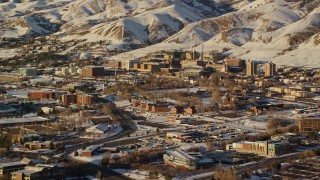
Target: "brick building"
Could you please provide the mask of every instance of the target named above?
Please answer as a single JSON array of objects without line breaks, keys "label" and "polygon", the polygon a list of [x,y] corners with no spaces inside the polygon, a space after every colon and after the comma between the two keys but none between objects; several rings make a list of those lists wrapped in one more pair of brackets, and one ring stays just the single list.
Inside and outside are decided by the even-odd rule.
[{"label": "brick building", "polygon": [[318,117],[302,117],[297,120],[300,133],[301,132],[320,132],[320,118]]},{"label": "brick building", "polygon": [[82,149],[81,156],[84,157],[90,157],[95,154],[97,153],[97,148],[98,150],[99,146],[92,145],[94,146],[90,146],[83,150]]},{"label": "brick building", "polygon": [[114,62],[110,62],[108,63],[108,67],[115,69],[121,69],[122,67],[122,62],[120,61],[112,61]]},{"label": "brick building", "polygon": [[76,104],[77,102],[77,95],[73,94],[65,94],[61,96],[61,100],[63,105],[66,106],[70,105],[71,104]]},{"label": "brick building", "polygon": [[237,59],[225,59],[225,65],[226,65],[230,67],[240,67],[244,68],[245,66],[245,60]]},{"label": "brick building", "polygon": [[154,112],[168,112],[168,105],[166,104],[155,104],[154,106],[153,104],[151,111]]},{"label": "brick building", "polygon": [[187,114],[191,115],[196,113],[195,107],[193,106],[191,107],[185,108],[184,110],[185,114]]},{"label": "brick building", "polygon": [[172,114],[179,114],[184,112],[184,108],[185,107],[175,106],[170,109],[172,110],[170,110]]},{"label": "brick building", "polygon": [[133,69],[138,71],[145,72],[157,73],[160,72],[161,67],[162,68],[164,68],[169,67],[165,64],[160,62],[140,62],[142,63],[137,63],[133,64]]},{"label": "brick building", "polygon": [[92,105],[94,102],[94,97],[93,95],[83,94],[78,94],[77,97],[77,103],[81,105]]},{"label": "brick building", "polygon": [[82,76],[89,77],[103,77],[105,75],[105,71],[103,66],[87,66],[83,68],[82,67],[81,74]]},{"label": "brick building", "polygon": [[25,169],[24,169],[14,172],[11,173],[11,179],[14,180],[30,180],[52,179],[65,179],[66,177],[66,170],[64,165],[62,164],[38,164],[34,166],[26,166]]},{"label": "brick building", "polygon": [[51,148],[50,147],[51,141],[40,142],[38,141],[35,141],[31,142],[26,142],[24,145],[24,147],[29,149],[30,150],[45,149]]},{"label": "brick building", "polygon": [[28,92],[28,99],[31,100],[49,99],[55,99],[56,97],[56,93],[53,91],[30,91],[32,92]]}]

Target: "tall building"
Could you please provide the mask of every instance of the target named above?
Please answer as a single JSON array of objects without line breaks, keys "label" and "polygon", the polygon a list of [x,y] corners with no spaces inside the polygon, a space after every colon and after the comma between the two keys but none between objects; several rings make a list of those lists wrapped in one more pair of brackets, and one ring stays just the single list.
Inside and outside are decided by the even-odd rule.
[{"label": "tall building", "polygon": [[272,63],[273,62],[269,62],[265,64],[265,76],[272,76],[276,75],[276,64]]},{"label": "tall building", "polygon": [[37,74],[37,69],[35,67],[32,67],[28,68],[19,68],[18,70],[18,74],[25,77],[28,76],[36,76]]},{"label": "tall building", "polygon": [[246,74],[247,76],[251,76],[257,74],[257,69],[258,63],[254,62],[256,61],[249,60],[251,61],[247,61],[246,64]]}]

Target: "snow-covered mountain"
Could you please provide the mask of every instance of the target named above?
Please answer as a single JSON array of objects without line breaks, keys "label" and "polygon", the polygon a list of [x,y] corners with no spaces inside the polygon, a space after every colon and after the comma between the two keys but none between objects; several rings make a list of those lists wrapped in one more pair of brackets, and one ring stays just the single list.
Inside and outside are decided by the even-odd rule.
[{"label": "snow-covered mountain", "polygon": [[60,37],[61,41],[77,40],[81,39],[85,42],[104,41],[112,42],[108,48],[114,48],[130,51],[111,57],[114,59],[138,57],[144,55],[149,52],[158,51],[162,49],[190,49],[201,50],[202,44],[206,51],[223,48],[230,48],[229,53],[246,59],[271,60],[282,64],[313,65],[319,66],[320,46],[320,0],[0,0],[0,37],[51,36]]}]

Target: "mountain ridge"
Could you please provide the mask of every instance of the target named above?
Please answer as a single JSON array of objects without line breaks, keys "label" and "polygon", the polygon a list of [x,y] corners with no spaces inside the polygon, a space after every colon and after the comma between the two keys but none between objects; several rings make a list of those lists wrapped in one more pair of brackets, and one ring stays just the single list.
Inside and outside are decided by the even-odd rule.
[{"label": "mountain ridge", "polygon": [[[206,0],[83,0],[42,0],[38,1],[28,0],[23,1],[15,0],[1,1],[0,2],[0,20],[4,22],[0,29],[0,37],[48,36],[59,37],[62,41],[81,40],[85,43],[103,41],[111,42],[106,49],[128,51],[108,58],[109,59],[141,57],[138,47],[142,51],[154,51],[153,49],[161,50],[161,46],[167,48],[167,44],[171,44],[170,48],[201,50],[202,44],[207,51],[224,48],[231,49],[228,53],[241,58],[265,60],[299,65],[304,64],[309,65],[318,64],[320,60],[316,58],[319,54],[320,10],[320,0]],[[266,53],[262,54],[257,47],[264,49]],[[291,57],[292,60],[282,61]],[[307,54],[314,54],[308,58]],[[303,48],[306,52],[302,53]]]}]

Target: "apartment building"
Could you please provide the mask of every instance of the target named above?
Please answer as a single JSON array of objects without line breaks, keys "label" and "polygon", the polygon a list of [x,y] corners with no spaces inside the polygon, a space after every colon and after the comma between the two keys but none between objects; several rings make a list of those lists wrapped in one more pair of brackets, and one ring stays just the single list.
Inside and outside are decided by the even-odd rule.
[{"label": "apartment building", "polygon": [[246,64],[246,74],[247,76],[251,76],[256,75],[258,70],[257,71],[258,67],[258,65],[255,61],[249,60],[251,61],[247,61]]},{"label": "apartment building", "polygon": [[276,75],[277,71],[276,66],[277,65],[271,62],[269,62],[265,64],[265,76],[272,76]]}]

